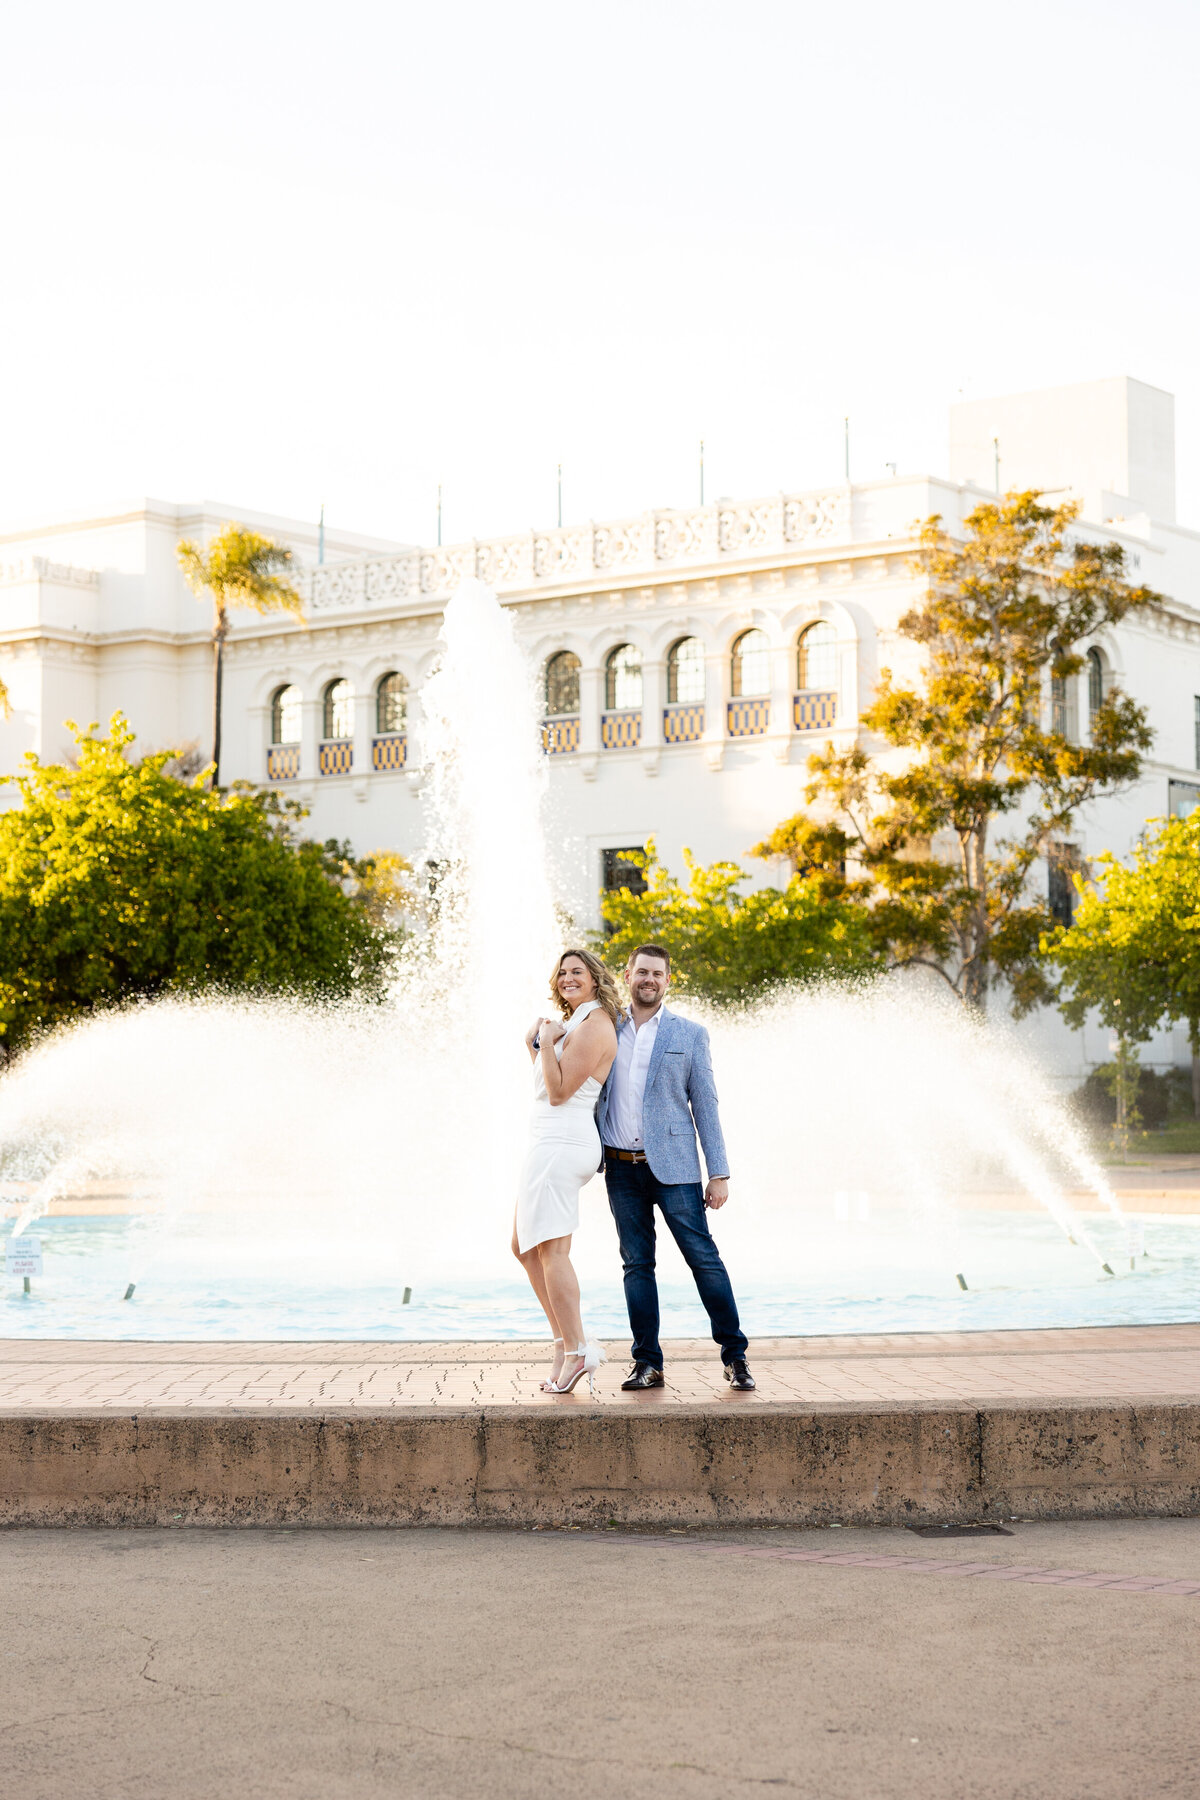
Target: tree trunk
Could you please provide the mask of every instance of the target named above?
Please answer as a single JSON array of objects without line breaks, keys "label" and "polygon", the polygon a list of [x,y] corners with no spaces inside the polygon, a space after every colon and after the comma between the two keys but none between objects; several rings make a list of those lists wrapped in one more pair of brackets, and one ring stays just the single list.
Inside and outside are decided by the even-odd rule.
[{"label": "tree trunk", "polygon": [[1131,1134],[1141,1122],[1141,1114],[1137,1102],[1140,1066],[1137,1046],[1119,1035],[1115,1060],[1115,1077],[1114,1088],[1117,1115],[1114,1136],[1115,1147],[1120,1150],[1124,1161],[1128,1161]]},{"label": "tree trunk", "polygon": [[970,835],[964,862],[967,880],[975,895],[969,927],[970,951],[963,989],[964,1000],[970,1009],[981,1016],[986,1016],[989,984],[989,971],[986,956],[988,937],[986,897],[986,839],[983,831],[978,829]]},{"label": "tree trunk", "polygon": [[221,730],[222,704],[223,653],[227,625],[224,616],[219,614],[213,635],[214,657],[213,709],[213,770],[211,782],[211,791],[217,791],[220,785]]},{"label": "tree trunk", "polygon": [[1194,1117],[1200,1119],[1200,1017],[1189,1019],[1189,1039],[1191,1050],[1191,1077],[1193,1108]]}]

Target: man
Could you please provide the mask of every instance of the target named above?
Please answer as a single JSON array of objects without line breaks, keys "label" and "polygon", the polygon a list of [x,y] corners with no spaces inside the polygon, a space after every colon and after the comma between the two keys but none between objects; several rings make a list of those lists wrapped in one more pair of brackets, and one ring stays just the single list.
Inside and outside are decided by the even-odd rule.
[{"label": "man", "polygon": [[[655,1206],[659,1209],[692,1273],[722,1355],[725,1377],[739,1392],[755,1389],[729,1278],[710,1231],[705,1208],[720,1209],[728,1198],[728,1165],[719,1119],[707,1030],[665,1008],[671,969],[669,953],[659,945],[639,945],[624,970],[632,1005],[618,1033],[618,1053],[600,1096],[597,1112],[609,1202],[617,1227],[624,1268],[624,1286],[633,1339],[634,1369],[622,1385],[625,1392],[664,1387],[655,1263]],[[698,1132],[708,1172],[707,1187],[702,1189],[696,1139]]]}]

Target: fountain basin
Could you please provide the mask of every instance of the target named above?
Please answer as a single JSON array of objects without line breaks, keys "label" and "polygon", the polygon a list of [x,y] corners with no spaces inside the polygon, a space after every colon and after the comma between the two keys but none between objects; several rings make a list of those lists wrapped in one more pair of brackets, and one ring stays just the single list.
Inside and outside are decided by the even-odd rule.
[{"label": "fountain basin", "polygon": [[[380,1242],[368,1233],[297,1234],[285,1243],[201,1214],[174,1221],[129,1215],[45,1217],[31,1226],[43,1245],[44,1272],[25,1294],[20,1279],[6,1278],[0,1291],[0,1337],[148,1341],[370,1339],[385,1341],[515,1341],[542,1337],[545,1324],[528,1287],[500,1248],[492,1276],[470,1268],[455,1276],[443,1264],[425,1268],[406,1257],[403,1240]],[[1095,1245],[1117,1274],[1109,1279],[1088,1250],[1069,1244],[1054,1221],[1042,1212],[970,1206],[955,1216],[948,1242],[914,1236],[907,1215],[878,1208],[866,1219],[838,1218],[833,1206],[809,1221],[786,1261],[765,1266],[750,1229],[720,1231],[750,1339],[817,1334],[982,1330],[1186,1322],[1200,1318],[1200,1215],[1138,1214],[1137,1229],[1146,1251],[1133,1256],[1125,1222],[1099,1217],[1090,1222]],[[627,1329],[615,1242],[606,1215],[588,1207],[579,1246],[587,1321],[592,1332],[620,1341]],[[697,1336],[707,1329],[703,1313],[675,1247],[659,1238],[664,1336]]]}]

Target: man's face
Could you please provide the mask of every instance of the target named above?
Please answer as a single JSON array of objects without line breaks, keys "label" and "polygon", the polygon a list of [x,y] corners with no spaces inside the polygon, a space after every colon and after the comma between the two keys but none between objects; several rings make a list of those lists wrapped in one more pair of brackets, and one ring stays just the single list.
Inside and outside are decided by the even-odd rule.
[{"label": "man's face", "polygon": [[669,982],[668,966],[659,959],[640,955],[628,965],[625,972],[627,985],[637,1005],[653,1008],[664,999]]}]

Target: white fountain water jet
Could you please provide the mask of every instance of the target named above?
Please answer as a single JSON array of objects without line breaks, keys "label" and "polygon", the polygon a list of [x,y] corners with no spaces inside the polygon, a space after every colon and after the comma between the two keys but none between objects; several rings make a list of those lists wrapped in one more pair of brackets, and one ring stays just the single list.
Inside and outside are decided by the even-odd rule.
[{"label": "white fountain water jet", "polygon": [[437,1043],[461,1110],[457,1129],[448,1126],[447,1149],[456,1149],[465,1136],[515,1153],[513,1126],[527,1103],[529,1072],[523,1055],[514,1055],[534,1012],[549,1010],[549,974],[558,938],[541,817],[547,778],[538,735],[539,714],[532,670],[516,643],[510,615],[482,582],[462,583],[445,609],[440,665],[422,689],[430,866],[437,870],[436,910],[431,936],[396,997],[402,1013],[418,1000],[434,1014],[426,1030]]},{"label": "white fountain water jet", "polygon": [[784,996],[743,1014],[708,1019],[740,1204],[720,1216],[720,1230],[747,1256],[756,1241],[800,1269],[808,1253],[804,1235],[827,1218],[837,1195],[869,1195],[873,1215],[904,1219],[908,1238],[926,1257],[955,1254],[948,1243],[968,1206],[1008,1193],[1044,1207],[1063,1231],[1102,1264],[1105,1255],[1063,1191],[1062,1170],[1070,1169],[1115,1207],[1106,1183],[1091,1181],[1091,1165],[1065,1108],[1044,1096],[1038,1072],[1004,1030],[976,1024],[954,1003],[894,979],[853,988],[830,985]]},{"label": "white fountain water jet", "polygon": [[[215,1285],[231,1265],[280,1295],[317,1277],[394,1289],[442,1286],[450,1297],[442,1330],[472,1335],[451,1304],[456,1287],[520,1280],[507,1251],[515,1183],[526,1127],[531,1071],[520,1039],[531,1017],[548,1007],[547,974],[561,938],[555,924],[541,820],[545,783],[531,673],[514,640],[510,616],[482,586],[468,583],[446,608],[442,662],[423,690],[427,857],[438,873],[434,917],[386,1005],[311,1006],[239,999],[168,1000],[86,1020],[23,1056],[0,1081],[0,1180],[31,1217],[55,1194],[113,1180],[151,1211],[120,1288],[154,1270],[156,1284],[202,1278]],[[736,1183],[716,1229],[740,1281],[769,1281],[801,1299],[817,1272],[857,1293],[884,1261],[942,1273],[956,1266],[958,1237],[971,1217],[957,1202],[989,1181],[1035,1199],[1099,1259],[1099,1252],[1062,1193],[1062,1167],[1116,1204],[1022,1053],[998,1031],[972,1028],[958,1011],[896,984],[810,991],[710,1023]],[[616,1249],[600,1183],[586,1191],[578,1261],[589,1281],[616,1283]],[[840,1203],[853,1229],[829,1231]]]}]

